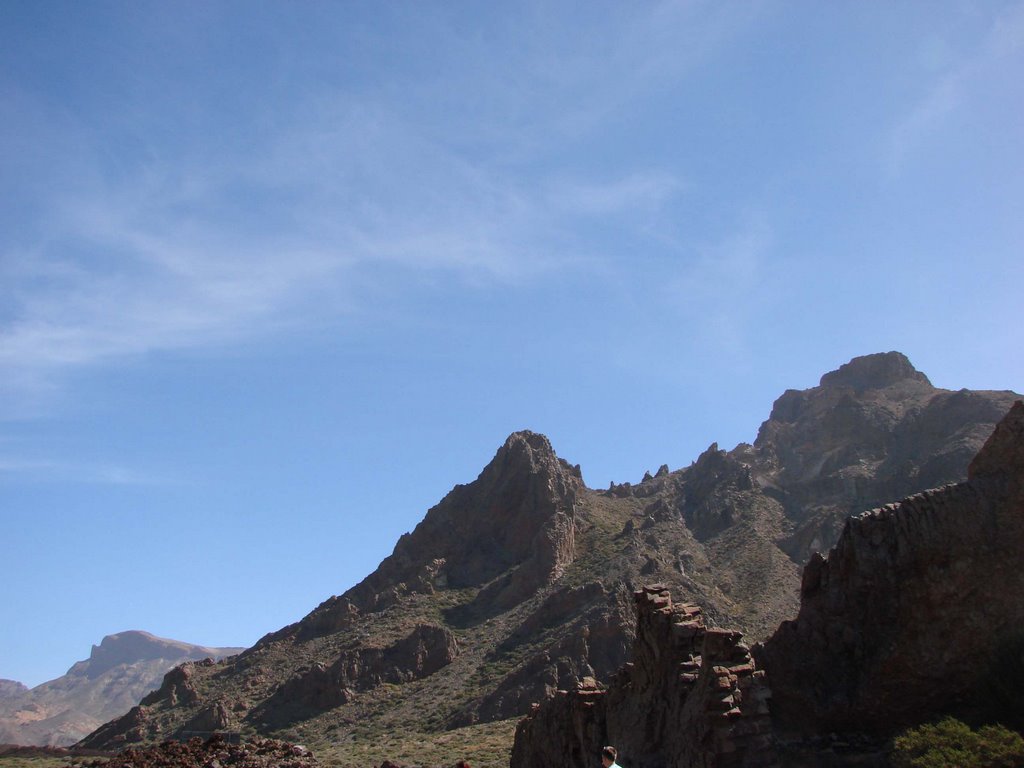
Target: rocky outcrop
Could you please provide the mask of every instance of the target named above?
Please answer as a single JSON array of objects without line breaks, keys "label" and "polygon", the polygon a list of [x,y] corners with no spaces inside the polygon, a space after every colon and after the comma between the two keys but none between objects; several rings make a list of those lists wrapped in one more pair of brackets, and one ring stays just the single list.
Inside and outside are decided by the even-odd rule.
[{"label": "rocky outcrop", "polygon": [[713,444],[696,460],[689,470],[680,495],[679,508],[686,525],[699,541],[706,541],[737,523],[738,511],[730,501],[736,492],[752,490],[751,467]]},{"label": "rocky outcrop", "polygon": [[[319,764],[315,757],[305,746],[269,739],[257,739],[243,743],[230,743],[223,737],[218,735],[207,739],[194,738],[184,742],[170,741],[146,749],[128,748],[101,763],[106,768],[165,768],[170,765],[179,768],[209,768],[237,766],[241,768],[316,768]],[[94,761],[93,766],[99,765],[99,761]]]},{"label": "rocky outcrop", "polygon": [[[593,582],[579,587],[556,590],[523,621],[516,630],[489,655],[488,660],[497,663],[529,646],[541,648],[505,675],[489,693],[465,706],[451,722],[456,726],[507,718],[528,713],[532,703],[550,697],[560,688],[575,687],[578,682],[588,677],[605,676],[627,661],[634,619],[622,590],[608,590],[599,583]],[[560,640],[544,642],[545,634],[555,633]]]},{"label": "rocky outcrop", "polygon": [[818,387],[802,391],[789,390],[776,400],[769,419],[762,425],[748,460],[757,484],[782,502],[795,530],[779,544],[799,563],[805,563],[814,552],[827,550],[836,540],[847,516],[928,488],[965,479],[965,468],[1018,395],[1011,392],[954,392],[935,388],[901,353],[893,352],[858,357],[823,377]]},{"label": "rocky outcrop", "polygon": [[803,572],[800,612],[794,621],[785,622],[756,655],[770,676],[774,693],[773,714],[779,729],[806,735],[829,731],[889,733],[942,712],[980,718],[991,705],[992,682],[998,678],[1001,648],[1024,646],[1024,540],[1024,404],[1016,403],[971,465],[970,481],[918,494],[849,519],[839,541],[826,557],[815,556]]},{"label": "rocky outcrop", "polygon": [[829,557],[815,556],[803,572],[800,613],[750,653],[736,632],[706,627],[696,606],[673,606],[667,590],[655,585],[638,592],[637,630],[632,662],[605,689],[592,683],[545,700],[517,728],[512,767],[592,765],[603,743],[615,743],[631,768],[662,766],[886,766],[885,744],[901,729],[951,713],[971,721],[1024,723],[1024,652],[1024,488],[1024,403],[1016,402],[970,466],[968,482],[931,490],[850,518]]},{"label": "rocky outcrop", "polygon": [[590,679],[573,691],[563,691],[537,706],[534,712],[518,725],[511,761],[512,768],[592,767],[605,744],[616,744],[631,768],[653,768],[657,766],[769,766],[774,764],[768,703],[769,691],[739,633],[706,627],[697,605],[673,605],[669,591],[659,584],[637,591],[637,631],[632,660],[605,689]]},{"label": "rocky outcrop", "polygon": [[401,536],[393,552],[374,573],[346,594],[348,599],[363,610],[379,609],[406,592],[430,592],[436,588],[482,587],[504,576],[481,600],[478,607],[490,610],[508,608],[533,595],[536,590],[559,576],[575,555],[575,504],[583,486],[581,472],[556,456],[546,436],[525,431],[512,434],[474,483],[455,487],[440,504],[431,509],[412,533]]},{"label": "rocky outcrop", "polygon": [[125,745],[155,739],[161,735],[160,727],[151,716],[150,708],[146,705],[139,705],[134,707],[125,714],[101,726],[77,743],[76,747],[86,749],[119,749]]},{"label": "rocky outcrop", "polygon": [[384,683],[401,684],[429,676],[452,662],[458,654],[458,644],[454,635],[442,626],[418,625],[408,636],[385,648],[360,648],[345,652],[328,665],[320,661],[298,672],[288,680],[265,702],[250,715],[249,719],[265,728],[279,726],[347,703],[360,691],[368,690]]},{"label": "rocky outcrop", "polygon": [[[187,662],[169,671],[165,676],[160,687],[150,693],[140,701],[141,705],[151,705],[159,701],[166,701],[173,705],[181,704],[190,705],[198,701],[199,695],[192,681],[196,667],[195,662]],[[200,666],[210,666],[201,661]]]}]

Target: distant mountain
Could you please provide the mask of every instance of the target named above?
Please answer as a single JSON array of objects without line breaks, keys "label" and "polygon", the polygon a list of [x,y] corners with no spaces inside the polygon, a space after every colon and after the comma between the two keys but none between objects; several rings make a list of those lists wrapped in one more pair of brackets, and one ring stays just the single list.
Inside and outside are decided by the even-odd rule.
[{"label": "distant mountain", "polygon": [[104,722],[129,710],[147,693],[157,687],[168,670],[185,661],[209,658],[219,659],[240,652],[242,648],[210,648],[157,637],[142,631],[128,631],[104,637],[99,646],[93,645],[89,659],[75,663],[64,676],[30,689],[14,681],[0,681],[0,743],[46,746],[66,746],[74,743]]},{"label": "distant mountain", "polygon": [[1019,395],[1011,392],[950,391],[936,388],[902,354],[892,352],[857,358],[823,377],[818,387],[782,394],[753,442],[724,452],[714,443],[689,466],[672,472],[666,465],[639,481],[596,490],[585,487],[580,469],[558,457],[543,434],[513,433],[474,482],[454,488],[367,578],[340,596],[330,598],[297,623],[270,634],[246,652],[218,664],[186,664],[168,674],[161,687],[128,714],[93,733],[82,745],[101,747],[161,739],[184,732],[229,729],[336,743],[391,732],[435,733],[443,729],[523,715],[536,703],[589,677],[607,681],[629,657],[635,630],[634,589],[659,581],[681,601],[699,606],[708,626],[736,627],[754,639],[765,638],[798,610],[799,570],[813,552],[834,545],[846,517],[928,488],[965,479],[967,464]]},{"label": "distant mountain", "polygon": [[21,695],[30,690],[23,684],[16,681],[4,679],[0,679],[0,703],[7,700]]}]

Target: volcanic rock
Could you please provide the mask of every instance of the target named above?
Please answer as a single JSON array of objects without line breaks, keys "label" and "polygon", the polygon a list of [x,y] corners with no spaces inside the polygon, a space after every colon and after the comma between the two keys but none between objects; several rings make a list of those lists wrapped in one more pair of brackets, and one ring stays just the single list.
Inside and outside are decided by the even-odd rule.
[{"label": "volcanic rock", "polygon": [[[222,702],[229,730],[284,735],[295,729],[339,741],[372,727],[376,732],[417,729],[423,732],[527,714],[532,702],[588,684],[609,689],[634,644],[636,626],[631,594],[643,584],[663,583],[681,604],[699,606],[706,639],[719,627],[734,627],[756,642],[797,614],[801,567],[814,552],[834,545],[848,517],[935,486],[965,480],[967,465],[1017,396],[1007,392],[952,392],[935,388],[898,352],[858,358],[823,378],[819,387],[780,396],[754,442],[725,451],[714,444],[691,465],[671,472],[666,466],[639,484],[612,484],[608,492],[585,488],[578,468],[557,457],[546,437],[532,432],[513,433],[474,482],[456,486],[367,578],[344,593],[326,600],[301,621],[273,633],[234,659],[168,679],[137,719],[89,738],[95,745],[171,737],[202,711]],[[433,627],[431,636],[416,634],[418,627]],[[386,663],[387,649],[404,649]],[[714,675],[717,686],[730,681],[727,675]],[[407,650],[423,643],[424,654]]]},{"label": "volcanic rock", "polygon": [[739,632],[708,628],[697,605],[674,605],[665,585],[650,585],[637,592],[637,629],[632,661],[619,672],[606,690],[591,680],[542,702],[518,725],[511,762],[512,768],[539,768],[592,765],[604,744],[614,744],[634,768],[653,766],[771,766],[775,764],[768,700],[770,693]]},{"label": "volcanic rock", "polygon": [[429,592],[438,587],[454,588],[481,587],[508,573],[509,577],[491,588],[479,606],[492,610],[517,604],[560,575],[574,557],[575,505],[583,485],[580,471],[555,455],[548,438],[525,430],[511,435],[476,481],[466,486],[456,486],[441,503],[431,509],[412,533],[401,536],[391,556],[383,561],[376,571],[345,595],[363,610],[379,609],[406,592]]},{"label": "volcanic rock", "polygon": [[998,678],[1001,653],[1006,647],[1024,648],[1024,543],[1024,407],[1017,401],[972,463],[970,481],[918,494],[849,519],[839,541],[826,557],[814,556],[803,572],[800,612],[795,620],[785,622],[756,654],[769,675],[774,694],[773,713],[778,728],[805,734],[829,731],[888,733],[944,712],[977,719],[992,708],[991,685]]},{"label": "volcanic rock", "polygon": [[632,659],[607,687],[586,684],[544,700],[517,728],[511,768],[591,765],[603,744],[615,744],[632,768],[663,766],[887,765],[884,744],[898,730],[952,713],[971,721],[1024,723],[1024,663],[1024,606],[1019,599],[1024,584],[1024,404],[1016,402],[971,465],[970,481],[921,493],[849,519],[838,542],[826,558],[816,555],[803,571],[800,613],[750,654],[739,633],[707,627],[697,606],[674,606],[665,585],[649,586],[637,593],[637,630]]},{"label": "volcanic rock", "polygon": [[221,735],[216,735],[205,740],[197,737],[184,742],[169,741],[147,748],[128,748],[108,760],[86,763],[87,768],[211,768],[237,766],[241,768],[316,768],[320,765],[313,754],[303,746],[270,739],[258,739],[242,743],[230,743]]}]

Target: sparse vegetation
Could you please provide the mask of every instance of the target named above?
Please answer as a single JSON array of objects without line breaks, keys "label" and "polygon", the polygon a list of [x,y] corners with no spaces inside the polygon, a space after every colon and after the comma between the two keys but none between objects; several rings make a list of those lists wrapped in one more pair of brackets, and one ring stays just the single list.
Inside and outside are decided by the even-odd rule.
[{"label": "sparse vegetation", "polygon": [[896,739],[892,764],[898,768],[1019,768],[1024,765],[1024,738],[1019,734],[1000,725],[985,725],[975,731],[959,720],[949,717],[936,724],[926,724],[908,731]]},{"label": "sparse vegetation", "polygon": [[6,755],[0,757],[0,768],[57,768],[68,764],[68,758],[63,758],[47,756],[12,756]]},{"label": "sparse vegetation", "polygon": [[364,768],[381,764],[386,759],[405,765],[430,766],[450,766],[460,759],[465,759],[476,768],[504,768],[508,765],[517,718],[441,732],[426,733],[398,728],[367,731],[344,743],[319,745],[315,747],[315,753],[321,764],[335,768]]}]

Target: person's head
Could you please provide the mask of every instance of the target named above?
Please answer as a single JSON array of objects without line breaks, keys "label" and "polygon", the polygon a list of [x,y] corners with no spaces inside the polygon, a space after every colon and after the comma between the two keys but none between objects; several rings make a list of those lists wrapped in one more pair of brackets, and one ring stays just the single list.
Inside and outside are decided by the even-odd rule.
[{"label": "person's head", "polygon": [[602,750],[601,758],[602,764],[605,768],[612,765],[617,760],[617,750],[611,746],[605,746]]}]

